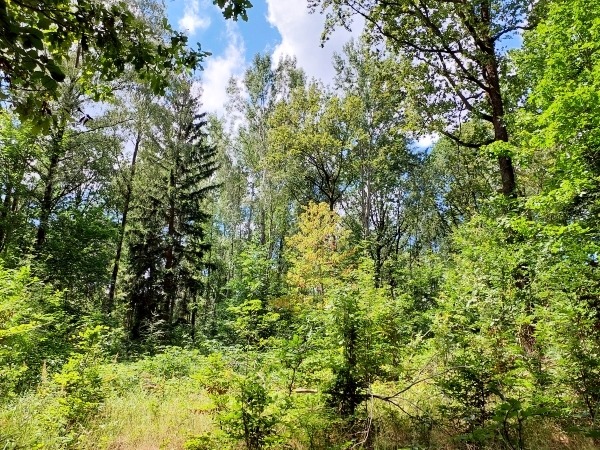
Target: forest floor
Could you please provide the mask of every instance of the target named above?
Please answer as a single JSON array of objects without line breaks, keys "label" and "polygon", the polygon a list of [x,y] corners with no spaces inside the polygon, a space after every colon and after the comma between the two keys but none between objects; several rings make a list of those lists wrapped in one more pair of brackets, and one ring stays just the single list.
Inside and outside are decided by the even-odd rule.
[{"label": "forest floor", "polygon": [[[36,390],[17,398],[0,408],[0,447],[4,450],[17,449],[146,450],[217,450],[246,448],[243,431],[249,423],[256,430],[264,448],[279,449],[330,449],[369,448],[386,450],[413,449],[452,449],[467,448],[446,430],[415,426],[403,412],[380,403],[371,403],[368,420],[356,420],[352,429],[328,410],[324,396],[311,390],[310,394],[292,393],[274,380],[264,380],[268,391],[253,382],[256,374],[247,374],[241,377],[232,370],[231,361],[218,354],[206,357],[195,351],[172,349],[164,353],[132,362],[97,364],[91,372],[81,371],[69,388],[57,386],[57,378],[44,380]],[[528,448],[538,450],[590,450],[598,448],[589,440],[568,435],[550,423],[539,422],[528,433]],[[370,431],[369,447],[358,445],[366,431]]]}]

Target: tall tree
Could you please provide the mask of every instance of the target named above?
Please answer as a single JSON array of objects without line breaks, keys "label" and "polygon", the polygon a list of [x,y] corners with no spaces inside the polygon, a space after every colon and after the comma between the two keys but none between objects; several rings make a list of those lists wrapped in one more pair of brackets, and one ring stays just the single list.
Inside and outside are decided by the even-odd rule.
[{"label": "tall tree", "polygon": [[294,170],[297,178],[290,180],[300,200],[304,203],[309,200],[326,202],[332,211],[339,205],[345,192],[348,188],[353,144],[353,135],[348,125],[350,117],[353,113],[351,105],[316,83],[312,83],[308,86],[295,89],[288,100],[280,102],[270,122],[272,128],[270,137],[272,144],[277,151],[272,158],[273,163],[285,166],[288,171]]},{"label": "tall tree", "polygon": [[334,56],[334,65],[337,71],[336,86],[352,114],[348,115],[348,124],[354,141],[352,161],[350,171],[351,185],[344,201],[346,223],[350,223],[357,236],[368,243],[375,267],[376,281],[380,282],[383,265],[387,258],[401,249],[398,243],[405,239],[404,234],[408,228],[406,222],[406,202],[413,187],[413,179],[420,160],[409,150],[409,142],[404,131],[404,113],[397,106],[404,98],[394,79],[395,61],[390,55],[372,50],[364,39],[358,42],[350,42],[344,48],[344,54]]},{"label": "tall tree", "polygon": [[20,124],[15,116],[7,112],[2,112],[0,116],[0,196],[2,200],[0,206],[0,253],[5,261],[12,258],[8,255],[20,257],[20,252],[16,247],[27,247],[26,241],[31,238],[31,227],[28,223],[32,213],[30,206],[31,196],[30,187],[27,182],[30,167],[41,154],[41,150],[31,129],[25,124]]},{"label": "tall tree", "polygon": [[130,318],[130,327],[133,337],[140,338],[144,327],[159,319],[169,327],[179,320],[188,320],[188,304],[194,300],[200,289],[200,272],[202,268],[202,256],[207,248],[204,229],[207,218],[203,204],[208,191],[213,187],[208,181],[216,168],[214,159],[215,149],[207,144],[204,115],[198,113],[200,99],[192,92],[193,86],[191,80],[183,79],[176,82],[152,128],[152,137],[143,148],[140,175],[137,181],[136,205],[132,213],[133,222],[129,236],[129,263],[132,280],[129,290]]},{"label": "tall tree", "polygon": [[[274,66],[271,56],[257,54],[254,58],[252,66],[247,70],[242,81],[242,90],[234,79],[229,88],[229,109],[239,112],[239,127],[234,137],[232,150],[240,168],[246,175],[248,187],[248,198],[245,205],[246,235],[249,240],[255,232],[261,245],[275,246],[285,226],[277,216],[283,215],[281,210],[289,192],[282,188],[282,174],[270,165],[269,120],[273,116],[277,102],[288,96],[291,90],[304,84],[304,73],[296,67],[296,60],[287,58],[281,60]],[[271,253],[276,249],[271,248]]]},{"label": "tall tree", "polygon": [[282,289],[285,263],[283,257],[284,241],[294,219],[295,204],[288,180],[293,176],[287,168],[272,163],[274,150],[269,139],[270,121],[280,100],[288,98],[291,90],[304,84],[304,73],[297,68],[295,59],[285,57],[275,64],[270,55],[257,54],[242,79],[231,79],[228,89],[229,101],[227,107],[233,120],[233,130],[224,134],[223,125],[215,126],[215,131],[221,130],[221,166],[217,176],[223,187],[215,201],[215,241],[220,243],[220,253],[227,268],[227,277],[220,280],[224,285],[215,288],[236,305],[245,294],[229,295],[235,286],[242,286],[248,280],[238,262],[245,258],[245,252],[254,256],[247,258],[257,264],[250,271],[261,274],[261,295],[253,294],[253,299],[266,300],[266,297]]},{"label": "tall tree", "polygon": [[102,132],[115,126],[113,119],[108,117],[99,117],[93,120],[81,110],[89,99],[87,92],[87,83],[78,76],[78,68],[71,66],[68,79],[60,86],[60,98],[48,105],[52,110],[52,120],[48,132],[37,136],[38,144],[45,149],[44,154],[31,164],[38,178],[35,189],[39,211],[34,249],[39,254],[44,248],[52,215],[67,204],[77,204],[82,202],[92,204],[100,191],[100,186],[106,187],[112,175],[111,165],[115,163],[120,146],[114,139]]},{"label": "tall tree", "polygon": [[124,131],[129,137],[132,148],[127,160],[126,166],[122,170],[123,174],[118,183],[121,187],[122,203],[119,208],[120,222],[113,265],[109,287],[108,296],[104,304],[104,308],[107,313],[111,312],[113,308],[124,244],[128,217],[133,200],[134,181],[139,153],[144,141],[149,139],[152,113],[158,113],[150,91],[140,84],[134,84],[128,95],[127,101],[121,102],[116,105],[116,110],[124,109],[129,117]]},{"label": "tall tree", "polygon": [[[507,78],[503,72],[504,55],[502,45],[519,31],[534,26],[544,2],[531,3],[523,0],[478,0],[440,1],[406,0],[392,2],[381,0],[360,1],[356,0],[308,0],[313,10],[320,6],[322,11],[328,11],[325,36],[337,25],[350,26],[353,16],[365,18],[367,31],[374,40],[383,39],[390,48],[403,58],[406,69],[403,73],[417,122],[421,122],[427,129],[439,132],[464,146],[477,148],[495,141],[508,142],[509,138],[506,116],[511,108],[505,92]],[[468,118],[477,118],[490,122],[493,128],[493,139],[481,142],[466,142],[461,134],[460,124]],[[515,171],[510,153],[499,150],[498,158],[502,193],[508,197],[516,195]]]}]

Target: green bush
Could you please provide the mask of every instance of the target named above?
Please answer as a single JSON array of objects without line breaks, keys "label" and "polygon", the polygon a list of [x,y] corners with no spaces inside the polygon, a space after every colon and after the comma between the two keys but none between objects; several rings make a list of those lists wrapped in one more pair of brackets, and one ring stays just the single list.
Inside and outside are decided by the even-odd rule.
[{"label": "green bush", "polygon": [[255,375],[238,378],[236,385],[236,392],[231,398],[229,409],[219,414],[219,421],[222,428],[230,437],[243,441],[248,450],[258,450],[269,447],[277,441],[275,427],[279,421],[278,413],[275,409],[275,403],[273,398],[266,389],[262,380]]},{"label": "green bush", "polygon": [[78,333],[76,337],[77,341],[76,350],[59,372],[54,375],[50,391],[57,389],[57,404],[48,411],[47,419],[60,424],[62,429],[61,433],[66,445],[76,445],[78,434],[81,433],[90,417],[97,412],[105,397],[105,392],[99,370],[99,365],[105,360],[101,345],[103,334],[107,332],[109,328],[102,326],[97,326]]},{"label": "green bush", "polygon": [[203,358],[197,350],[187,350],[180,347],[168,346],[162,348],[161,352],[155,355],[146,357],[138,361],[137,365],[141,371],[148,373],[158,378],[167,379],[190,376],[196,369],[200,365]]},{"label": "green bush", "polygon": [[68,327],[64,314],[60,308],[61,294],[53,292],[32,275],[29,267],[22,267],[18,269],[5,269],[0,266],[0,402],[12,396],[17,395],[40,382],[44,366],[54,367],[60,364],[69,346],[65,341],[65,335]]}]

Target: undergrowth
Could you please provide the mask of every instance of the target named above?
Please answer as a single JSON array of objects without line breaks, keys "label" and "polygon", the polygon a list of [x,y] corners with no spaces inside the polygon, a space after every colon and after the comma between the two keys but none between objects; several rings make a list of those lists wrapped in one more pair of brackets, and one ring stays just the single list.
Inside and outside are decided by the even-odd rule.
[{"label": "undergrowth", "polygon": [[[343,419],[327,405],[327,398],[318,384],[287,389],[289,373],[270,369],[268,358],[242,358],[240,353],[214,353],[209,356],[200,355],[197,351],[169,348],[154,356],[126,362],[97,361],[93,357],[93,343],[71,358],[58,374],[47,374],[37,389],[4,404],[0,410],[0,449],[158,450],[175,449],[195,450],[224,449],[285,449],[314,450],[364,448],[387,450],[398,449],[476,449],[461,436],[460,423],[440,417],[441,396],[431,396],[431,385],[416,385],[393,402],[374,398],[363,401],[352,418]],[[529,422],[524,430],[529,448],[543,450],[590,450],[595,448],[592,441],[565,431],[556,420],[540,419]],[[393,394],[394,385],[373,385],[381,397]]]}]

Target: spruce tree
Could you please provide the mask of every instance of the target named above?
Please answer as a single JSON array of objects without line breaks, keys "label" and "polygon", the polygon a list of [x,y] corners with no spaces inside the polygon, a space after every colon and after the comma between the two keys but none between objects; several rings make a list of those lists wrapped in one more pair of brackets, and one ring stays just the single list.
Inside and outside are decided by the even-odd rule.
[{"label": "spruce tree", "polygon": [[205,114],[198,113],[200,105],[199,98],[192,92],[193,86],[191,80],[178,80],[167,96],[165,103],[157,106],[149,138],[141,153],[140,177],[136,181],[136,200],[132,212],[132,224],[129,236],[129,265],[131,278],[128,291],[129,303],[129,326],[133,337],[140,338],[147,327],[157,325],[168,332],[175,324],[188,322],[188,305],[194,301],[201,288],[202,257],[209,245],[205,242],[204,224],[209,217],[203,207],[203,201],[208,191],[214,187],[209,180],[216,169],[215,148],[207,143]]}]

